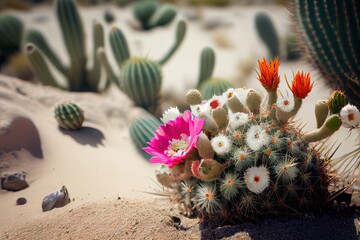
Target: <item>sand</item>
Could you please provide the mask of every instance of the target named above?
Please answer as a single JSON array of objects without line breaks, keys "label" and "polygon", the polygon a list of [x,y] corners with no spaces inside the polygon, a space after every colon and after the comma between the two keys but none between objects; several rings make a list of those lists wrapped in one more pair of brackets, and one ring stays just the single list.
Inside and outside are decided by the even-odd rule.
[{"label": "sand", "polygon": [[[353,215],[329,214],[321,217],[304,219],[270,220],[233,226],[218,227],[180,216],[167,199],[148,194],[158,190],[153,171],[158,167],[146,162],[137,151],[131,142],[128,131],[130,121],[143,112],[115,87],[102,95],[91,93],[70,93],[0,75],[0,174],[26,171],[29,188],[16,192],[0,191],[0,239],[208,239],[222,238],[239,239],[357,239]],[[200,51],[203,47],[210,46],[214,48],[217,56],[217,64],[214,75],[232,80],[236,86],[244,85],[262,91],[253,71],[245,78],[245,70],[256,66],[256,59],[266,55],[267,51],[253,30],[253,17],[259,9],[271,14],[279,33],[283,37],[290,23],[288,10],[277,7],[235,7],[227,9],[204,9],[202,21],[189,23],[187,37],[179,50],[163,69],[164,79],[163,90],[164,109],[168,106],[174,106],[174,101],[184,102],[184,93],[196,84]],[[114,9],[117,19],[114,25],[122,28],[127,36],[133,54],[151,56],[158,60],[172,43],[175,24],[146,33],[131,29],[127,22],[132,20],[130,10]],[[325,87],[318,74],[304,61],[282,62],[279,74],[291,76],[293,72],[298,70],[311,71],[315,85],[314,89],[297,116],[306,123],[305,131],[315,129],[313,103],[330,95],[331,89]],[[67,58],[57,25],[51,8],[41,7],[27,13],[15,13],[26,21],[26,28],[37,28],[50,38],[49,44],[55,48],[65,63]],[[53,114],[54,105],[64,99],[74,100],[85,112],[86,120],[81,131],[71,132],[59,129]],[[41,212],[41,202],[46,195],[60,189],[63,184],[67,187],[72,201],[66,206],[45,213]],[[203,26],[207,20],[221,19],[226,26],[219,30],[229,37],[230,48],[221,48],[213,40],[220,32],[204,30]],[[88,33],[93,18],[102,20],[102,14],[106,6],[98,8],[82,8],[81,13]],[[347,138],[347,129],[341,129],[339,141],[355,142],[354,137]],[[348,151],[351,145],[343,143],[336,156]],[[27,203],[22,206],[15,206],[18,197],[26,197]],[[181,224],[175,222],[171,223],[171,216],[181,218]],[[39,18],[46,18],[46,22],[39,22]],[[181,12],[186,13],[189,9],[183,8]],[[280,88],[285,90],[284,80]],[[111,26],[106,26],[107,33]]]}]

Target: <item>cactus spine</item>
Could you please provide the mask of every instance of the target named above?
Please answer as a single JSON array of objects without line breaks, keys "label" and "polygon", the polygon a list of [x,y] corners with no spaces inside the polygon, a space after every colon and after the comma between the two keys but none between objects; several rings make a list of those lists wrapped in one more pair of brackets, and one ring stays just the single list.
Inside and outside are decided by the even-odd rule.
[{"label": "cactus spine", "polygon": [[108,57],[105,52],[101,47],[98,52],[99,58],[106,71],[108,78],[112,80],[129,98],[133,100],[135,104],[151,112],[155,112],[160,96],[161,82],[162,84],[161,66],[166,63],[179,47],[185,37],[186,29],[185,22],[181,21],[177,24],[175,44],[170,49],[168,53],[161,59],[157,61],[141,57],[131,57],[127,42],[125,37],[121,30],[116,28],[112,29],[109,36],[111,48],[121,72],[119,77],[117,77],[109,63]]},{"label": "cactus spine", "polygon": [[142,0],[135,4],[133,11],[134,16],[141,24],[143,30],[148,30],[159,26],[163,26],[169,24],[175,17],[177,13],[177,10],[175,5],[168,3],[163,4],[159,5],[156,1],[152,0]]},{"label": "cactus spine", "polygon": [[67,100],[57,105],[56,106],[54,111],[55,115],[55,117],[60,127],[65,129],[68,130],[76,130],[81,128],[84,120],[84,112],[80,107],[73,103]]},{"label": "cactus spine", "polygon": [[329,84],[338,89],[343,90],[351,103],[359,107],[360,103],[360,49],[359,45],[360,39],[360,19],[359,17],[360,1],[332,1],[296,0],[294,6],[294,12],[296,25],[295,26],[299,31],[306,50],[311,60]]},{"label": "cactus spine", "polygon": [[147,114],[136,119],[132,122],[129,129],[130,135],[131,138],[137,149],[142,155],[145,159],[150,159],[151,156],[143,151],[141,149],[147,146],[147,142],[150,142],[153,137],[155,136],[155,132],[157,129],[161,124],[161,123],[158,119],[153,116],[149,114]]},{"label": "cactus spine", "polygon": [[[98,48],[104,46],[104,38],[103,29],[100,23],[94,21],[93,28],[94,47],[93,54],[93,65],[91,69],[86,69],[87,59],[85,52],[85,36],[84,31],[75,1],[73,0],[57,0],[55,3],[55,9],[58,21],[63,34],[64,43],[70,58],[70,66],[65,66],[51,49],[44,38],[39,32],[32,30],[27,33],[25,39],[28,58],[32,66],[40,63],[32,63],[34,58],[32,54],[38,53],[42,54],[44,59],[47,58],[62,75],[67,81],[66,89],[73,91],[93,91],[95,92],[104,90],[109,85],[100,86],[100,67],[96,52]],[[33,68],[34,72],[38,75],[39,80],[43,83],[58,87],[58,84],[50,84],[57,81],[52,81],[50,82],[40,73],[38,68]],[[48,68],[47,64],[38,67],[42,68]],[[45,70],[49,72],[51,70]]]},{"label": "cactus spine", "polygon": [[267,47],[270,53],[270,58],[275,59],[273,58],[279,57],[279,40],[277,32],[273,23],[271,19],[266,13],[261,12],[256,14],[255,19],[255,26],[258,34],[260,38],[264,43]]},{"label": "cactus spine", "polygon": [[202,50],[200,60],[200,68],[197,86],[201,93],[203,98],[207,100],[211,98],[214,95],[220,95],[228,89],[234,86],[228,81],[220,78],[212,77],[215,65],[216,57],[213,49],[207,47]]}]

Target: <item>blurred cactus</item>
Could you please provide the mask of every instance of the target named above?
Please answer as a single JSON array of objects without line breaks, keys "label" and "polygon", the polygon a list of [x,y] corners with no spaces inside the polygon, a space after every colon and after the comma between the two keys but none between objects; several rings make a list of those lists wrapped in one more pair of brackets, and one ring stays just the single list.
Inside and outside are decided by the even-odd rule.
[{"label": "blurred cactus", "polygon": [[22,21],[18,18],[12,15],[4,13],[3,12],[0,16],[0,65],[9,57],[13,54],[19,52],[21,49],[23,30],[24,27]]},{"label": "blurred cactus", "polygon": [[200,60],[200,70],[197,85],[197,87],[200,91],[204,99],[210,99],[214,95],[220,95],[228,89],[234,86],[228,81],[220,78],[212,77],[215,65],[216,58],[213,49],[207,47],[202,50]]},{"label": "blurred cactus", "polygon": [[137,149],[142,155],[142,156],[148,160],[149,160],[151,156],[143,151],[142,148],[146,147],[148,142],[155,136],[155,132],[161,124],[161,123],[158,119],[153,116],[149,114],[140,117],[134,120],[131,124],[129,129],[130,133],[130,136]]},{"label": "blurred cactus", "polygon": [[124,7],[130,4],[131,3],[139,1],[137,0],[112,0],[112,2],[116,5],[120,7]]},{"label": "blurred cactus", "polygon": [[286,55],[287,60],[295,60],[299,59],[302,55],[301,54],[301,50],[296,35],[293,31],[289,31],[286,35],[285,41],[286,45],[286,51],[287,57]]},{"label": "blurred cactus", "polygon": [[203,5],[214,6],[221,7],[228,6],[231,2],[231,0],[189,0],[189,4],[194,5]]},{"label": "blurred cactus", "polygon": [[106,9],[104,12],[104,18],[105,22],[109,24],[112,23],[115,19],[115,17],[113,13],[110,9]]},{"label": "blurred cactus", "polygon": [[111,47],[117,64],[121,70],[120,77],[116,76],[110,64],[104,49],[99,49],[98,53],[100,61],[101,61],[106,71],[108,76],[128,97],[134,101],[136,105],[140,106],[147,110],[154,113],[157,107],[160,96],[160,92],[162,80],[161,69],[161,65],[165,64],[178,48],[185,37],[186,29],[185,22],[180,21],[177,26],[175,43],[164,57],[160,60],[156,61],[142,57],[130,57],[130,53],[127,42],[125,37],[120,29],[114,28],[111,30],[109,38]]},{"label": "blurred cactus", "polygon": [[[329,189],[330,184],[334,184],[337,178],[331,164],[329,157],[321,154],[325,152],[322,147],[316,148],[309,143],[320,141],[328,137],[338,130],[342,123],[338,115],[329,116],[319,129],[305,133],[292,118],[297,111],[295,106],[310,93],[312,86],[308,74],[296,74],[290,86],[291,96],[280,95],[278,70],[279,64],[271,59],[270,64],[265,61],[259,61],[259,79],[269,95],[274,91],[278,94],[274,99],[277,104],[269,104],[273,109],[261,109],[262,96],[254,90],[229,89],[222,95],[214,96],[209,100],[201,99],[200,92],[194,89],[188,91],[187,99],[191,106],[193,115],[187,118],[202,126],[202,132],[189,134],[186,129],[175,136],[171,135],[173,131],[179,131],[181,124],[174,121],[161,127],[161,135],[157,134],[145,150],[155,155],[151,162],[166,164],[169,168],[169,173],[164,172],[161,179],[172,179],[171,184],[162,180],[165,190],[186,215],[200,215],[216,221],[241,221],[265,215],[300,214],[318,210],[331,204],[334,195]],[[188,155],[182,156],[179,164],[176,155],[181,154],[190,146],[188,139],[199,139]],[[186,173],[187,169],[183,167],[191,164],[191,176]],[[166,155],[166,150],[172,147],[173,153]],[[238,105],[243,104],[238,108],[234,108],[234,97]],[[182,143],[181,147],[173,148],[174,143]],[[285,113],[290,113],[290,117],[280,117]],[[328,111],[325,107],[323,115],[327,115]],[[182,119],[189,113],[183,112]],[[176,174],[171,170],[177,168]],[[216,126],[209,129],[209,125]],[[181,138],[175,138],[180,134]]]},{"label": "blurred cactus", "polygon": [[255,19],[255,26],[258,34],[260,38],[268,48],[270,54],[270,58],[274,59],[275,58],[279,57],[279,47],[280,47],[278,35],[272,20],[271,19],[267,14],[263,12],[260,12],[256,14]]},{"label": "blurred cactus", "polygon": [[[107,81],[101,87],[101,68],[96,53],[98,48],[104,46],[104,35],[102,26],[99,22],[94,22],[93,27],[93,39],[94,43],[93,56],[93,65],[91,69],[87,69],[87,58],[85,48],[85,36],[84,31],[75,1],[73,0],[58,0],[54,3],[57,16],[62,32],[63,37],[70,59],[69,66],[65,66],[49,46],[41,33],[35,30],[28,31],[25,37],[26,51],[31,65],[39,80],[43,84],[61,88],[72,91],[92,91],[96,92],[105,90],[108,85]],[[51,71],[46,60],[50,62],[66,81],[66,86],[61,85],[59,80],[56,79],[57,73]]]},{"label": "blurred cactus", "polygon": [[154,0],[140,0],[139,2],[135,3],[133,13],[135,17],[141,24],[143,30],[148,30],[160,26],[164,26],[170,23],[175,17],[177,13],[176,5],[169,3],[159,4]]},{"label": "blurred cactus", "polygon": [[359,13],[360,5],[360,1],[332,1],[296,0],[294,4],[295,26],[301,35],[302,40],[306,51],[309,55],[309,58],[319,70],[328,83],[337,89],[344,91],[349,101],[360,108],[360,17]]},{"label": "blurred cactus", "polygon": [[81,128],[84,120],[84,112],[79,106],[67,100],[57,105],[56,106],[54,112],[55,113],[55,117],[60,127],[67,130],[76,130]]}]

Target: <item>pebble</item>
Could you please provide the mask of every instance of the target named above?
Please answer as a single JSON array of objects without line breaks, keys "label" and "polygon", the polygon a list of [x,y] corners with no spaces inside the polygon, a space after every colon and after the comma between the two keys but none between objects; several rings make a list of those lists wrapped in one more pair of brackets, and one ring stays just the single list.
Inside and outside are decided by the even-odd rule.
[{"label": "pebble", "polygon": [[26,177],[26,173],[24,172],[18,172],[20,173],[6,174],[1,177],[1,188],[6,190],[9,191],[18,191],[23,189],[29,186],[25,178]]},{"label": "pebble", "polygon": [[23,197],[21,197],[17,199],[16,202],[17,205],[23,205],[27,203],[27,199]]}]

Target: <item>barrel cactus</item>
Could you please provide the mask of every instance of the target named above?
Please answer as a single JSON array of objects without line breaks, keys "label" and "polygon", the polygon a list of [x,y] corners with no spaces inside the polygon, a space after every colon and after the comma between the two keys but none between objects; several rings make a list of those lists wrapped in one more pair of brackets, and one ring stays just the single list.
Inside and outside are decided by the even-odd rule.
[{"label": "barrel cactus", "polygon": [[212,76],[214,70],[216,59],[213,49],[207,47],[202,50],[200,60],[200,70],[197,84],[197,88],[199,89],[202,94],[202,97],[207,100],[211,98],[214,95],[219,95],[224,92],[229,88],[231,88],[234,86],[230,82],[224,79],[215,77]]},{"label": "barrel cactus", "polygon": [[320,72],[326,81],[336,89],[344,91],[349,101],[360,108],[360,49],[359,45],[360,39],[360,17],[359,13],[360,5],[360,1],[334,1],[296,0],[294,4],[294,12],[295,28],[298,30],[300,38],[308,55],[309,59]]},{"label": "barrel cactus", "polygon": [[277,32],[272,20],[271,19],[267,14],[263,12],[260,12],[256,14],[255,19],[255,27],[260,38],[268,48],[270,55],[271,58],[274,58],[279,57],[280,46],[279,39]]},{"label": "barrel cactus", "polygon": [[298,72],[289,85],[290,95],[280,94],[278,88],[280,77],[278,73],[279,64],[276,59],[268,62],[264,59],[259,61],[259,69],[258,78],[269,94],[270,103],[266,107],[262,107],[262,96],[252,89],[229,89],[221,95],[214,96],[208,100],[203,100],[200,91],[193,89],[188,92],[187,99],[191,109],[164,123],[157,131],[155,136],[144,150],[154,156],[149,160],[167,167],[167,171],[156,171],[157,179],[176,202],[182,212],[187,215],[198,215],[222,222],[226,220],[241,221],[265,215],[298,214],[320,210],[331,202],[334,196],[328,187],[336,181],[336,174],[331,166],[330,157],[326,155],[321,147],[311,144],[327,138],[340,128],[342,122],[338,114],[328,116],[327,104],[325,100],[326,118],[318,129],[304,133],[298,123],[292,120],[299,109],[303,100],[311,91],[313,86],[308,73]]},{"label": "barrel cactus", "polygon": [[3,61],[5,61],[11,55],[20,51],[21,49],[22,38],[23,30],[24,26],[21,20],[15,16],[6,13],[2,13],[1,15],[0,13],[0,37],[1,35],[0,42],[0,66]]},{"label": "barrel cactus", "polygon": [[[109,82],[102,83],[101,78],[101,67],[96,54],[98,48],[104,46],[104,35],[102,25],[98,22],[94,22],[93,27],[93,63],[91,68],[87,70],[87,59],[85,47],[85,35],[83,26],[80,18],[75,0],[55,0],[55,9],[64,40],[65,46],[68,52],[70,59],[69,66],[65,66],[56,54],[49,46],[46,40],[40,32],[35,30],[31,30],[26,33],[25,39],[26,47],[25,49],[30,63],[40,82],[44,84],[72,91],[91,91],[96,92],[105,90]],[[52,64],[66,82],[65,86],[60,83],[65,82],[55,78],[55,72],[52,72],[48,65],[48,62]]]},{"label": "barrel cactus", "polygon": [[109,62],[108,56],[106,54],[104,49],[100,48],[98,52],[99,58],[105,69],[108,77],[110,79],[132,100],[138,105],[151,112],[155,112],[158,105],[158,101],[160,97],[160,92],[162,80],[161,66],[166,63],[179,47],[184,38],[186,30],[185,22],[180,21],[177,26],[175,43],[164,57],[158,61],[143,57],[131,57],[126,38],[120,29],[114,27],[111,31],[109,37],[111,47],[117,64],[121,71],[120,76],[116,76]]},{"label": "barrel cactus", "polygon": [[59,126],[64,129],[69,130],[76,130],[81,128],[84,121],[84,111],[77,105],[68,100],[67,100],[60,103],[55,106],[54,114]]},{"label": "barrel cactus", "polygon": [[143,30],[148,30],[160,26],[164,26],[168,24],[176,17],[177,11],[175,4],[168,3],[160,4],[156,2],[158,1],[152,0],[141,0],[134,4],[133,11],[134,17],[139,21],[141,25]]}]

